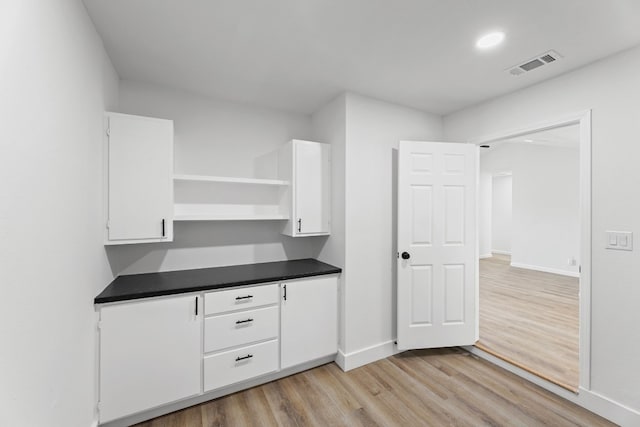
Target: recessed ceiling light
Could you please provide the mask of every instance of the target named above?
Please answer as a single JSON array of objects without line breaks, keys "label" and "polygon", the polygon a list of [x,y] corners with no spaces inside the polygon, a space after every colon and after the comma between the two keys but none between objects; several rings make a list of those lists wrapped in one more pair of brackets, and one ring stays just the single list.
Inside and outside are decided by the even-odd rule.
[{"label": "recessed ceiling light", "polygon": [[485,35],[479,38],[476,42],[476,47],[480,49],[486,49],[494,47],[502,43],[505,37],[505,33],[497,31],[499,32],[493,32]]},{"label": "recessed ceiling light", "polygon": [[531,139],[525,139],[524,142],[529,143],[533,142],[533,140]]}]

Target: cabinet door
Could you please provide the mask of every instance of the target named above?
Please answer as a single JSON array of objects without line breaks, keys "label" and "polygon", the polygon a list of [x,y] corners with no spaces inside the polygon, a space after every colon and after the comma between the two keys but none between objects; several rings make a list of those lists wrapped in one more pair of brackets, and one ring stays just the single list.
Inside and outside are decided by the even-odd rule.
[{"label": "cabinet door", "polygon": [[295,235],[324,234],[329,233],[330,204],[330,145],[305,141],[294,141],[294,219]]},{"label": "cabinet door", "polygon": [[327,277],[300,280],[282,284],[281,325],[281,370],[286,368],[337,353],[337,276]]},{"label": "cabinet door", "polygon": [[108,229],[107,244],[161,241],[172,241],[173,201],[173,125],[173,121],[110,113],[106,116],[108,120]]},{"label": "cabinet door", "polygon": [[105,422],[198,394],[201,389],[201,335],[202,315],[196,315],[196,296],[185,296],[102,307],[101,311],[100,332],[100,421]]}]

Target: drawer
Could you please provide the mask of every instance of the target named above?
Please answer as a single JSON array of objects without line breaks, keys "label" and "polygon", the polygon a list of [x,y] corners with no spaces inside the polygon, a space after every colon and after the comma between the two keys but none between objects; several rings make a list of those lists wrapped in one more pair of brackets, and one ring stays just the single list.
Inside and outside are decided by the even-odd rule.
[{"label": "drawer", "polygon": [[278,369],[278,348],[279,350],[278,340],[273,340],[233,350],[215,354],[204,358],[204,392],[209,391],[275,371]]},{"label": "drawer", "polygon": [[205,314],[207,315],[227,312],[230,311],[250,308],[277,303],[279,298],[279,288],[277,284],[266,285],[240,288],[235,288],[227,290],[207,293],[205,295]]},{"label": "drawer", "polygon": [[268,307],[230,313],[206,318],[204,325],[204,349],[205,353],[211,352],[237,346],[249,344],[256,341],[265,340],[278,337],[279,311],[279,306]]}]

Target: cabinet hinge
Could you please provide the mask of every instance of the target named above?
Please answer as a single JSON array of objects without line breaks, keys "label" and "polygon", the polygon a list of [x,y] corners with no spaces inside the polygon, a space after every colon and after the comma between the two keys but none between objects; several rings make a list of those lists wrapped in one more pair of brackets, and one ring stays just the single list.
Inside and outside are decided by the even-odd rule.
[{"label": "cabinet hinge", "polygon": [[108,126],[106,129],[106,135],[109,136],[110,136],[110,129]]},{"label": "cabinet hinge", "polygon": [[399,252],[396,253],[398,260],[400,257],[400,256]]},{"label": "cabinet hinge", "polygon": [[107,220],[106,223],[106,228],[109,229],[110,227],[110,220]]}]

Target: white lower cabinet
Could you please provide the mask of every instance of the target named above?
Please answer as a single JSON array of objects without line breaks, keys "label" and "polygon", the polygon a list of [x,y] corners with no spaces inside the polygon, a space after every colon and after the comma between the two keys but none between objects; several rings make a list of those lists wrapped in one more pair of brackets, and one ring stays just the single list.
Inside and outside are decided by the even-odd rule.
[{"label": "white lower cabinet", "polygon": [[100,422],[105,423],[128,416],[266,375],[332,355],[337,352],[337,277],[332,275],[217,291],[187,296],[178,296],[108,305],[100,308]]},{"label": "white lower cabinet", "polygon": [[278,284],[268,284],[266,285],[237,288],[205,294],[204,355],[204,392],[210,391],[279,370],[279,313]]},{"label": "white lower cabinet", "polygon": [[201,383],[201,336],[202,316],[196,314],[197,296],[179,296],[107,306],[100,308],[100,419],[102,423],[192,396],[200,393]]},{"label": "white lower cabinet", "polygon": [[281,322],[281,370],[297,365],[337,353],[337,303],[338,299],[337,288],[337,277],[333,276],[305,279],[282,283]]}]

